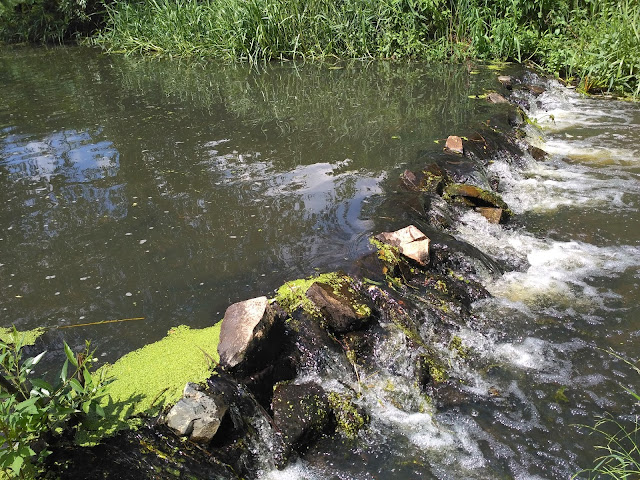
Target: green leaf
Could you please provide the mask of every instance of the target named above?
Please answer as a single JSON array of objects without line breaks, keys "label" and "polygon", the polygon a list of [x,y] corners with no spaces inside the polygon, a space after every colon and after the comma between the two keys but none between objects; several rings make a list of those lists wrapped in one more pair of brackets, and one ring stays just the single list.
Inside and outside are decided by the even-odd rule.
[{"label": "green leaf", "polygon": [[69,360],[65,360],[60,374],[60,378],[63,383],[66,382],[67,378]]},{"label": "green leaf", "polygon": [[83,402],[81,407],[83,412],[86,414],[88,414],[90,409],[91,403],[90,401],[86,401],[84,402]]},{"label": "green leaf", "polygon": [[84,383],[85,386],[91,386],[93,381],[92,377],[88,369],[86,368],[84,368],[82,372],[83,373]]},{"label": "green leaf", "polygon": [[84,394],[84,389],[80,383],[76,378],[73,378],[69,380],[69,382],[74,391],[75,391],[80,394]]},{"label": "green leaf", "polygon": [[49,396],[52,392],[53,391],[53,387],[47,382],[41,379],[32,379],[31,382],[33,386],[34,387],[41,390],[42,392],[45,396]]},{"label": "green leaf", "polygon": [[95,407],[96,414],[102,418],[105,418],[105,413],[103,409],[100,404],[96,404]]},{"label": "green leaf", "polygon": [[10,467],[15,476],[19,475],[24,462],[24,458],[20,455],[16,455]]},{"label": "green leaf", "polygon": [[76,367],[78,366],[77,359],[75,355],[71,349],[65,341],[64,343],[64,347],[65,353],[68,359],[71,363],[73,365]]},{"label": "green leaf", "polygon": [[37,397],[30,397],[30,398],[17,404],[15,408],[16,410],[22,412],[22,411],[33,414],[37,414],[38,410],[35,405],[39,398]]}]

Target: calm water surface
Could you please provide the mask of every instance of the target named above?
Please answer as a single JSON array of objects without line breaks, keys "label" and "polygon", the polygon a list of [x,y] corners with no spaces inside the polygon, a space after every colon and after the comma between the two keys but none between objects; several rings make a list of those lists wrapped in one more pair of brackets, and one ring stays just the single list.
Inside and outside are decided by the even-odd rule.
[{"label": "calm water surface", "polygon": [[[102,56],[91,49],[0,49],[0,305],[3,325],[51,327],[136,317],[144,320],[64,330],[66,339],[76,345],[88,337],[106,361],[162,337],[172,325],[203,327],[218,321],[229,303],[270,292],[285,280],[348,266],[368,249],[367,237],[412,216],[393,202],[398,175],[404,168],[420,168],[419,151],[437,151],[448,134],[466,134],[495,110],[489,104],[469,97],[496,86],[495,74],[486,68],[473,75],[466,68],[394,63],[319,65],[284,64],[258,68]],[[507,227],[492,226],[472,211],[450,232],[510,267],[505,274],[481,278],[494,296],[475,305],[475,320],[458,331],[470,358],[451,357],[450,368],[467,396],[464,402],[437,410],[399,374],[403,341],[378,351],[380,371],[371,376],[359,402],[372,414],[371,425],[354,446],[328,440],[283,472],[263,472],[273,478],[351,479],[466,478],[565,479],[592,461],[597,440],[574,427],[606,412],[626,421],[635,412],[621,386],[640,389],[640,380],[630,367],[604,351],[609,349],[635,360],[640,354],[640,108],[635,104],[587,99],[552,83],[527,111],[540,128],[529,127],[529,140],[553,155],[541,163],[525,157],[515,166],[498,157],[489,167],[516,216]],[[328,388],[341,388],[337,378],[316,378]]]},{"label": "calm water surface", "polygon": [[66,330],[65,338],[81,343],[87,336],[108,360],[162,337],[171,326],[183,324],[201,328],[219,320],[230,303],[270,292],[284,281],[345,266],[367,249],[373,222],[363,208],[383,192],[388,174],[416,157],[417,151],[469,123],[488,109],[467,97],[478,92],[491,75],[469,75],[465,68],[399,64],[305,65],[284,64],[255,69],[214,64],[192,65],[171,61],[109,57],[87,49],[18,49],[0,50],[0,298],[3,323],[25,329],[138,317],[146,320]]}]

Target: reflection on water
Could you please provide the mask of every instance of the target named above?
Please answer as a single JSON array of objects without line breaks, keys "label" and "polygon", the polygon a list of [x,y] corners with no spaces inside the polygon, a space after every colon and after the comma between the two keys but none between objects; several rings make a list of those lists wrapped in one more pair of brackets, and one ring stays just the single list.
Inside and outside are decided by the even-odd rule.
[{"label": "reflection on water", "polygon": [[19,48],[0,51],[0,200],[5,207],[0,212],[0,294],[4,324],[15,322],[19,328],[64,325],[143,316],[145,321],[66,330],[72,344],[89,337],[108,360],[162,336],[172,325],[204,326],[219,320],[229,303],[271,291],[285,280],[346,266],[369,247],[366,238],[374,227],[369,215],[388,183],[393,189],[397,171],[425,148],[442,148],[433,143],[486,114],[488,107],[468,97],[480,91],[491,75],[470,75],[465,67],[357,63],[334,66],[282,64],[255,69],[213,64],[185,64],[175,61],[107,57],[86,49],[37,49]]}]

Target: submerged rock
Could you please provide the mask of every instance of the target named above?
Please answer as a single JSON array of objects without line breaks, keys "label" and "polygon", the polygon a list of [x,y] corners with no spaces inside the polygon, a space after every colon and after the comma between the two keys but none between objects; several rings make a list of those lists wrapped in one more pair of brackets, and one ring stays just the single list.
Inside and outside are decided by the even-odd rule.
[{"label": "submerged rock", "polygon": [[264,296],[233,304],[226,311],[222,323],[218,351],[220,359],[220,364],[224,367],[234,367],[244,361],[248,353],[254,348],[265,338],[274,322],[275,313],[268,303],[267,297]]},{"label": "submerged rock", "polygon": [[278,429],[285,445],[289,452],[294,450],[301,453],[322,434],[329,432],[332,426],[331,410],[326,393],[322,387],[314,383],[305,383],[303,384],[279,384],[275,386],[272,407],[274,424]]},{"label": "submerged rock", "polygon": [[527,150],[536,161],[541,161],[546,159],[549,155],[548,153],[541,149],[532,145],[531,144]]},{"label": "submerged rock", "polygon": [[463,142],[461,138],[457,136],[449,136],[446,141],[445,149],[450,152],[458,154],[463,154],[464,152]]},{"label": "submerged rock", "polygon": [[416,173],[406,170],[401,176],[401,182],[408,190],[426,192],[441,195],[445,184],[449,182],[449,176],[445,170],[439,165],[436,163],[431,163],[423,168],[420,172]]},{"label": "submerged rock", "polygon": [[511,211],[507,205],[498,194],[472,185],[464,184],[451,184],[446,187],[444,194],[445,198],[456,198],[460,200],[466,205],[474,207],[487,207],[496,209],[500,209],[504,212],[500,215],[511,216]]},{"label": "submerged rock", "polygon": [[430,239],[412,224],[402,229],[392,232],[384,232],[374,237],[377,240],[393,247],[396,247],[401,254],[415,261],[419,264],[423,266],[429,263],[429,247]]},{"label": "submerged rock", "polygon": [[217,432],[228,407],[220,396],[212,395],[205,392],[196,384],[189,383],[185,386],[183,398],[177,402],[167,415],[165,420],[168,427],[179,436],[188,436],[193,441],[199,443],[209,443]]}]

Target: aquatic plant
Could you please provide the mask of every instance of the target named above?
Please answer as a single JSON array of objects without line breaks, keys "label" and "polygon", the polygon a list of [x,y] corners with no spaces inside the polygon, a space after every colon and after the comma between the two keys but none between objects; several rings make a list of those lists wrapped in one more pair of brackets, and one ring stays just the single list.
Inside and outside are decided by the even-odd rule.
[{"label": "aquatic plant", "polygon": [[[619,418],[607,413],[597,420],[594,425],[579,425],[579,427],[587,430],[592,435],[599,436],[603,442],[594,448],[603,454],[595,458],[593,467],[584,469],[575,474],[572,478],[576,478],[583,473],[588,473],[590,478],[607,478],[618,479],[639,478],[640,474],[640,418],[636,415],[631,419],[627,416]],[[622,389],[630,396],[632,403],[640,406],[640,395],[635,391],[621,384]],[[611,355],[625,363],[640,376],[640,367],[617,354],[607,351]]]},{"label": "aquatic plant", "polygon": [[111,435],[120,430],[138,426],[141,416],[156,414],[164,407],[174,404],[181,398],[186,382],[201,383],[211,376],[214,365],[219,360],[217,352],[221,322],[204,329],[191,329],[186,326],[173,327],[162,340],[145,346],[122,357],[113,364],[102,366],[98,373],[110,379],[109,389],[99,402],[107,416],[107,421],[94,417],[90,417],[76,439],[81,445],[90,445],[106,435]]},{"label": "aquatic plant", "polygon": [[104,418],[104,412],[98,402],[105,391],[104,376],[92,374],[93,354],[87,341],[84,351],[77,354],[64,342],[65,361],[54,384],[33,376],[33,370],[47,352],[41,353],[34,357],[23,358],[23,350],[28,338],[14,329],[10,341],[0,340],[0,434],[3,444],[0,454],[0,471],[9,477],[34,478],[41,468],[45,459],[51,452],[48,447],[56,437],[75,426],[79,417],[91,413]]}]

